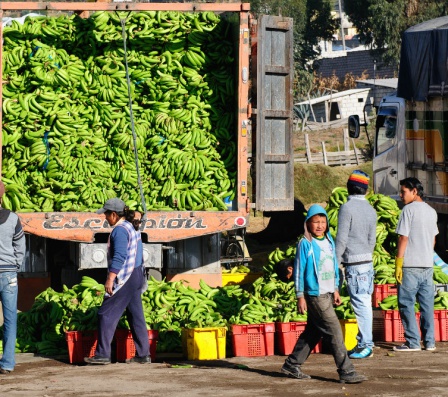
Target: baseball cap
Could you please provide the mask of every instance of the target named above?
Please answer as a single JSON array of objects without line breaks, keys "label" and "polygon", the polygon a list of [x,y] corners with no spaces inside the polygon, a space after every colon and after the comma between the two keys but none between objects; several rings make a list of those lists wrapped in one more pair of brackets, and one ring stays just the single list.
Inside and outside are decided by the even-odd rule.
[{"label": "baseball cap", "polygon": [[349,184],[360,187],[366,189],[368,189],[369,179],[370,179],[368,175],[364,172],[360,170],[356,170],[354,171],[353,171],[348,180],[347,184]]},{"label": "baseball cap", "polygon": [[107,211],[119,212],[123,212],[125,207],[125,202],[118,198],[114,198],[107,200],[103,207],[95,212],[98,214],[102,214],[106,212]]},{"label": "baseball cap", "polygon": [[0,183],[0,198],[4,195],[5,191],[5,186],[3,182],[1,180]]}]

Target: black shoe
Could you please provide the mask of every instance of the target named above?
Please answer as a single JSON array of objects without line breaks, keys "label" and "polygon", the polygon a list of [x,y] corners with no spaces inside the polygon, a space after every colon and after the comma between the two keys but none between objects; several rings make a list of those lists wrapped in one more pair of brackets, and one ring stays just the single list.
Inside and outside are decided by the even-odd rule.
[{"label": "black shoe", "polygon": [[281,369],[282,373],[294,378],[299,379],[311,379],[311,376],[308,375],[302,372],[299,366],[290,366],[286,364],[284,364]]},{"label": "black shoe", "polygon": [[147,364],[151,363],[151,359],[150,356],[144,356],[142,357],[136,356],[130,359],[126,360],[126,363],[132,363]]},{"label": "black shoe", "polygon": [[106,357],[92,356],[94,357],[85,357],[84,360],[87,364],[93,364],[102,365],[106,365],[111,363],[110,359]]},{"label": "black shoe", "polygon": [[340,377],[340,383],[345,383],[349,384],[360,383],[364,381],[369,380],[368,379],[365,375],[359,374],[354,371],[353,372],[345,374],[341,374]]},{"label": "black shoe", "polygon": [[10,370],[5,370],[7,369],[0,368],[0,374],[8,374],[13,371]]}]

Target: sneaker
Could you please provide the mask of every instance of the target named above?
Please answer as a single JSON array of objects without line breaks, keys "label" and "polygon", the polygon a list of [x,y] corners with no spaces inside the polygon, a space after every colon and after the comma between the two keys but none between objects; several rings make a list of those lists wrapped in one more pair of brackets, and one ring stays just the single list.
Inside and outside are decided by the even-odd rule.
[{"label": "sneaker", "polygon": [[294,378],[299,379],[310,379],[311,377],[301,371],[300,366],[290,366],[286,364],[284,364],[281,369],[282,373]]},{"label": "sneaker", "polygon": [[347,351],[349,358],[354,352],[355,354],[358,350],[358,347],[357,346],[352,349]]},{"label": "sneaker", "polygon": [[362,382],[367,380],[369,379],[365,376],[354,371],[353,372],[340,375],[340,379],[339,382],[342,383],[353,384]]},{"label": "sneaker", "polygon": [[424,350],[430,351],[434,351],[436,350],[436,346],[429,346],[424,348],[426,349]]},{"label": "sneaker", "polygon": [[366,347],[361,349],[362,348],[357,349],[352,353],[350,354],[349,352],[349,358],[352,359],[361,359],[368,358],[373,356],[373,350],[370,348]]},{"label": "sneaker", "polygon": [[93,364],[102,365],[106,365],[111,363],[110,359],[106,357],[92,356],[94,357],[85,357],[84,360],[87,364]]},{"label": "sneaker", "polygon": [[145,364],[149,364],[151,363],[151,359],[150,356],[145,356],[141,357],[137,356],[134,356],[133,358],[126,360],[126,363],[134,363]]},{"label": "sneaker", "polygon": [[421,348],[419,347],[411,347],[405,343],[406,344],[404,344],[400,346],[395,346],[393,347],[393,351],[400,352],[406,352],[421,351]]},{"label": "sneaker", "polygon": [[5,370],[7,369],[0,368],[0,374],[9,374],[9,373],[13,371],[11,370]]}]

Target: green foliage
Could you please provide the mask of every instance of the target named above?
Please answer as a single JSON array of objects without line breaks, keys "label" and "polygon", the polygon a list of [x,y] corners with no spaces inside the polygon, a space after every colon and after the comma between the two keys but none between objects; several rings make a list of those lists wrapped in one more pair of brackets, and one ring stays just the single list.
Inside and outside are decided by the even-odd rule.
[{"label": "green foliage", "polygon": [[293,18],[294,22],[294,53],[295,70],[294,97],[306,97],[312,86],[313,77],[312,73],[309,69],[309,63],[319,55],[320,51],[317,45],[321,39],[327,40],[331,40],[333,34],[338,28],[338,21],[332,17],[331,12],[333,8],[331,0],[250,0],[251,10],[256,17],[260,15],[280,15]]},{"label": "green foliage", "polygon": [[357,28],[361,42],[372,46],[373,53],[381,57],[386,64],[391,64],[398,63],[400,54],[401,38],[402,33],[408,28],[421,22],[442,16],[447,15],[448,9],[448,1],[430,0],[345,0],[345,11],[353,25]]}]

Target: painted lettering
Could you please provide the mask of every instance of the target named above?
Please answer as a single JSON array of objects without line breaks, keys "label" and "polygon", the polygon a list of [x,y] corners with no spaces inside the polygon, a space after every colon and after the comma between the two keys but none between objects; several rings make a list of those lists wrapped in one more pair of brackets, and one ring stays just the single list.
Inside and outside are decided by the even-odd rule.
[{"label": "painted lettering", "polygon": [[44,221],[43,226],[44,229],[52,230],[55,229],[59,229],[63,228],[59,225],[60,222],[63,218],[63,216],[61,215],[52,214],[48,220]]},{"label": "painted lettering", "polygon": [[[75,217],[66,218],[62,215],[53,214],[42,223],[43,229],[50,230],[75,229],[91,229],[98,230],[111,228],[107,221],[103,218],[92,218],[82,219]],[[203,219],[178,216],[174,218],[168,218],[164,216],[159,219],[145,219],[142,230],[151,229],[207,229],[207,226],[203,224]]]},{"label": "painted lettering", "polygon": [[167,223],[167,228],[170,229],[175,229],[182,228],[184,223],[187,220],[183,219],[169,219]]},{"label": "painted lettering", "polygon": [[[205,229],[208,227],[202,225],[202,219],[195,220],[193,219],[187,219],[186,222],[185,227],[186,229],[190,229],[194,227],[197,229]],[[194,226],[197,225],[196,227]]]}]

